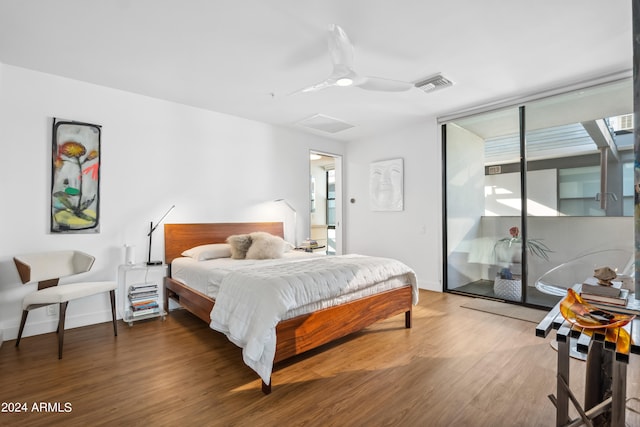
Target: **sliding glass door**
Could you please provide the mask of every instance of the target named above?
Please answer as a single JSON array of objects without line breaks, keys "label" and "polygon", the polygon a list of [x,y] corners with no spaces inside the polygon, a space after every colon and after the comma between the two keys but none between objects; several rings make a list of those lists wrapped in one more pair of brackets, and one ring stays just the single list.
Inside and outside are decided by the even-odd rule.
[{"label": "sliding glass door", "polygon": [[521,227],[521,193],[520,142],[510,137],[519,133],[519,108],[508,108],[454,121],[444,125],[443,135],[445,159],[446,229],[446,289],[484,296],[495,296],[496,292],[507,299],[519,301],[521,297],[521,252],[518,240]]},{"label": "sliding glass door", "polygon": [[[545,243],[550,250],[543,256],[530,253],[528,264],[528,283],[535,292],[536,281],[550,269],[595,252],[601,253],[591,261],[591,267],[596,268],[615,261],[605,253],[620,250],[633,254],[633,136],[631,131],[632,101],[632,83],[630,79],[570,92],[526,104],[527,216],[527,230],[529,239]],[[588,271],[568,271],[567,282],[558,284],[565,286],[583,281],[594,272]],[[544,306],[548,296],[531,291],[526,303]]]},{"label": "sliding glass door", "polygon": [[535,286],[539,277],[552,268],[588,253],[601,250],[622,248],[633,253],[633,186],[632,85],[629,79],[544,98],[512,107],[448,121],[442,128],[444,163],[444,243],[446,258],[444,268],[445,290],[511,301],[524,304],[551,307],[560,298],[540,291]]}]

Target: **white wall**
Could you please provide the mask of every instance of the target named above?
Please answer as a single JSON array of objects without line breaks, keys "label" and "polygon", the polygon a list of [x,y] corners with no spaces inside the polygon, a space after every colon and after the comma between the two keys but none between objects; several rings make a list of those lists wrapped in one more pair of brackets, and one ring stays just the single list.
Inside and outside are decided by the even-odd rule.
[{"label": "white wall", "polygon": [[[344,201],[346,253],[355,253],[396,258],[413,268],[417,275],[420,288],[441,291],[441,202],[442,198],[441,183],[441,164],[439,130],[435,118],[426,118],[423,122],[371,139],[348,142],[345,160],[345,190]],[[371,162],[395,158],[404,158],[404,210],[400,212],[374,212],[369,209],[369,166]],[[354,204],[349,199],[356,199]]]},{"label": "white wall", "polygon": [[[485,194],[485,207],[484,216],[500,216],[519,215],[521,211],[521,193],[520,172],[484,176]],[[557,169],[547,169],[527,172],[527,208],[529,216],[559,216],[557,201]]]},{"label": "white wall", "polygon": [[[83,277],[93,280],[116,280],[118,265],[124,261],[124,244],[135,245],[137,261],[146,259],[148,226],[150,221],[156,221],[173,204],[177,205],[164,222],[273,221],[291,221],[291,213],[284,205],[267,202],[279,198],[286,198],[298,211],[298,237],[304,236],[309,227],[308,218],[309,200],[308,179],[299,179],[309,176],[309,149],[342,154],[345,144],[273,126],[68,79],[0,64],[0,139],[4,155],[0,178],[5,196],[0,223],[0,328],[6,339],[16,338],[23,295],[35,289],[35,284],[21,285],[12,260],[13,255],[42,250],[75,248],[95,255],[97,260],[91,272]],[[52,116],[102,125],[101,176],[101,221],[99,234],[62,235],[49,233],[49,206]],[[70,303],[67,313],[67,328],[110,320],[110,311],[106,294]],[[24,336],[56,330],[55,317],[47,316],[44,308],[30,313]],[[163,230],[160,226],[155,233],[152,258],[159,259],[163,254]]]}]

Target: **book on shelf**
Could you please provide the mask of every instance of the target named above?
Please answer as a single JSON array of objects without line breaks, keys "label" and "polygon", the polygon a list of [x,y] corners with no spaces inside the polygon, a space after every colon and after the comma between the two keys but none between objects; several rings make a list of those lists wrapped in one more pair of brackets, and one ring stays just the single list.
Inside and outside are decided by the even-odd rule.
[{"label": "book on shelf", "polygon": [[615,306],[611,305],[610,307],[612,311],[628,314],[633,314],[640,317],[640,300],[634,298],[636,294],[630,293],[627,299],[627,304],[624,306]]},{"label": "book on shelf", "polygon": [[623,290],[620,297],[610,297],[599,295],[585,294],[581,294],[582,299],[589,302],[596,303],[602,303],[602,304],[619,306],[623,307],[627,305],[629,290]]},{"label": "book on shelf", "polygon": [[153,299],[157,299],[160,293],[156,292],[144,292],[146,293],[132,294],[128,294],[129,299],[132,300],[140,300]]},{"label": "book on shelf", "polygon": [[156,289],[151,289],[147,290],[144,290],[130,291],[129,290],[128,295],[136,297],[140,297],[142,295],[147,295],[158,294],[158,290]]},{"label": "book on shelf", "polygon": [[317,241],[312,239],[306,239],[300,246],[300,248],[307,249],[305,248],[311,249],[320,247]]},{"label": "book on shelf", "polygon": [[145,283],[144,284],[132,285],[128,288],[130,293],[134,292],[138,292],[153,291],[158,289],[158,284]]},{"label": "book on shelf", "polygon": [[597,282],[597,278],[595,282],[589,278],[582,285],[581,293],[580,294],[583,299],[589,302],[601,303],[610,305],[621,306],[626,306],[627,304],[629,292],[627,289],[621,289],[621,283],[613,282],[613,286],[599,285]]},{"label": "book on shelf", "polygon": [[131,313],[133,317],[138,317],[148,315],[161,313],[159,307],[154,307],[156,308],[151,308],[143,310],[132,311]]},{"label": "book on shelf", "polygon": [[138,298],[143,296],[146,295],[155,295],[159,294],[157,289],[155,290],[135,291],[129,291],[128,294],[129,297],[134,297]]},{"label": "book on shelf", "polygon": [[131,306],[131,310],[134,312],[141,311],[154,308],[158,308],[160,306],[156,303],[151,303],[153,304],[148,304],[137,306]]},{"label": "book on shelf", "polygon": [[131,307],[134,308],[152,306],[157,306],[158,304],[157,300],[149,300],[147,301],[135,303],[131,303]]},{"label": "book on shelf", "polygon": [[155,303],[157,303],[157,299],[150,299],[146,298],[148,299],[132,300],[130,300],[132,306],[137,306],[150,304]]}]

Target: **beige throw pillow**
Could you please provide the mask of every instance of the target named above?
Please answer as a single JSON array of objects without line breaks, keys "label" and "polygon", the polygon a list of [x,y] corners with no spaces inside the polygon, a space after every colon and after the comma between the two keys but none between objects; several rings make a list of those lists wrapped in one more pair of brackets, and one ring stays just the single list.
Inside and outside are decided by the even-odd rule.
[{"label": "beige throw pillow", "polygon": [[247,252],[250,247],[252,243],[252,239],[250,235],[246,234],[240,235],[232,235],[227,238],[227,242],[231,248],[231,259],[245,259]]},{"label": "beige throw pillow", "polygon": [[249,234],[252,242],[246,254],[246,259],[268,259],[281,258],[285,252],[286,242],[281,238],[265,232],[254,232]]}]

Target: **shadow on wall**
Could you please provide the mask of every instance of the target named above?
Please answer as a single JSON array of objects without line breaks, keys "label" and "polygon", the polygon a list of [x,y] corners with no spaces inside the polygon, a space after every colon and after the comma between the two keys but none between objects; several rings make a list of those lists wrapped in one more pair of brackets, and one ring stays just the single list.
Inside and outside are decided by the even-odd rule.
[{"label": "shadow on wall", "polygon": [[14,263],[13,258],[11,258],[0,261],[0,292],[12,286],[17,286],[21,285],[21,281]]}]

